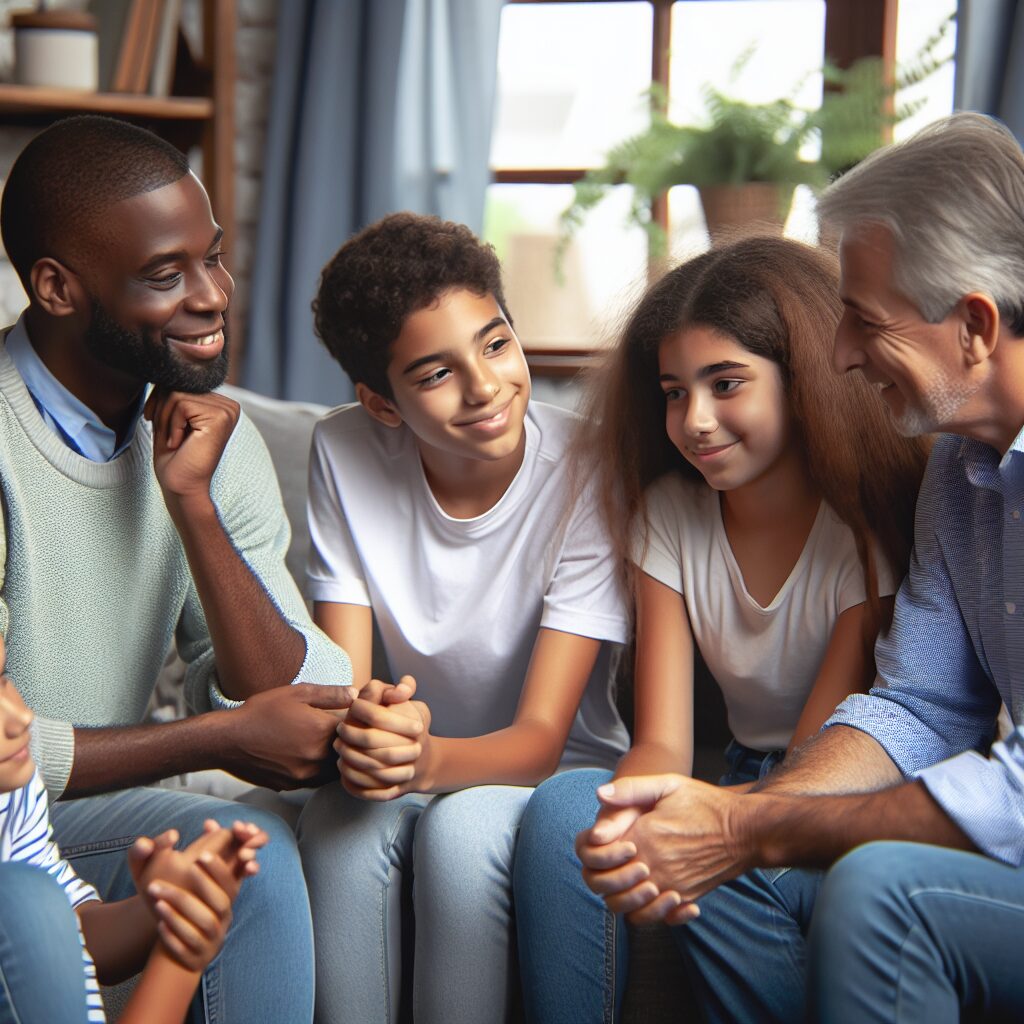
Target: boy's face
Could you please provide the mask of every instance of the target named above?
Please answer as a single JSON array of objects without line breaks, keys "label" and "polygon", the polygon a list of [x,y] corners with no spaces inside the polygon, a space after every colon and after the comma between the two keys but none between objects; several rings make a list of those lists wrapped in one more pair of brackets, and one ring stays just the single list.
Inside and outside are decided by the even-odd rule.
[{"label": "boy's face", "polygon": [[491,461],[521,457],[525,415],[531,389],[529,371],[519,342],[493,295],[479,296],[463,288],[443,293],[436,304],[409,315],[392,347],[392,356],[387,373],[394,397],[390,402],[375,396],[380,409],[363,400],[372,414],[392,426],[404,421],[417,438],[424,460],[434,469],[442,459],[453,465],[464,459]]},{"label": "boy's face", "polygon": [[20,695],[6,675],[5,652],[2,638],[0,638],[0,662],[4,667],[0,680],[0,792],[8,792],[21,788],[31,779],[34,769],[34,764],[29,751],[29,728],[34,715],[25,705]]}]

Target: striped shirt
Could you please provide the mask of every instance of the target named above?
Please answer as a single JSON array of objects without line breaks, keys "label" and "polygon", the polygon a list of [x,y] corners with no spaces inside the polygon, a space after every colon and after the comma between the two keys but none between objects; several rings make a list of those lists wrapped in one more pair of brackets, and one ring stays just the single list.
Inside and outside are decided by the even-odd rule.
[{"label": "striped shirt", "polygon": [[[61,856],[52,837],[46,792],[39,775],[36,771],[31,780],[19,790],[0,793],[0,861],[18,861],[38,866],[52,876],[63,888],[74,909],[86,901],[99,899],[96,889],[78,878],[73,869]],[[105,1017],[94,966],[79,929],[85,973],[88,1021],[103,1024]]]},{"label": "striped shirt", "polygon": [[[919,777],[938,804],[983,853],[1017,867],[1024,863],[1024,485],[1024,429],[1003,456],[984,443],[952,435],[941,436],[932,452],[917,505],[914,549],[908,575],[898,594],[892,629],[876,646],[878,677],[869,694],[849,696],[825,725],[847,725],[866,732],[881,744],[906,777]],[[1005,703],[1015,728],[1004,742],[993,742],[1000,703]]]}]

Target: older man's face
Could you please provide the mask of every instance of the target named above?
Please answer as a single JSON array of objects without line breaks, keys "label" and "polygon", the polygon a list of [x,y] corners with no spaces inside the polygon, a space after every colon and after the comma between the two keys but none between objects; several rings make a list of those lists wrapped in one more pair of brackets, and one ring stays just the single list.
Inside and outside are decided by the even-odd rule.
[{"label": "older man's face", "polygon": [[858,368],[869,382],[878,387],[901,433],[908,436],[955,428],[958,411],[979,387],[967,370],[960,341],[962,322],[954,309],[941,323],[928,323],[913,303],[896,291],[892,283],[893,240],[887,227],[870,224],[844,233],[840,249],[841,271],[840,292],[845,308],[834,341],[834,362],[839,373]]}]

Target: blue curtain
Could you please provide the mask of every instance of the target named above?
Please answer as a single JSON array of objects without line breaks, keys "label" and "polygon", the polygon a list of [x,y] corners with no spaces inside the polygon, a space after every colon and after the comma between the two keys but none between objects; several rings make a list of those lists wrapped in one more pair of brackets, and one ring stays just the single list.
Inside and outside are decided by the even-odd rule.
[{"label": "blue curtain", "polygon": [[265,395],[335,404],[353,399],[352,385],[314,336],[310,306],[322,266],[351,234],[389,212],[407,209],[463,222],[479,232],[482,226],[496,82],[498,33],[502,0],[289,0],[280,4],[276,59],[242,383]]},{"label": "blue curtain", "polygon": [[1016,0],[959,0],[957,14],[956,74],[954,100],[955,109],[972,110],[993,115],[1004,121],[1024,145],[1024,4]]}]

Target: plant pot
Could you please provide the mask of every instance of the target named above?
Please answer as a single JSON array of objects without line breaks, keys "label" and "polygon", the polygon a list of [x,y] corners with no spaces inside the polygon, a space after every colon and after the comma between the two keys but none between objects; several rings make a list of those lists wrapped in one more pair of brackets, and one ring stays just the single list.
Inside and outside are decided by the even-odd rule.
[{"label": "plant pot", "polygon": [[741,184],[702,186],[698,189],[709,235],[713,243],[753,234],[781,235],[792,202],[793,186],[769,182],[750,182]]}]

